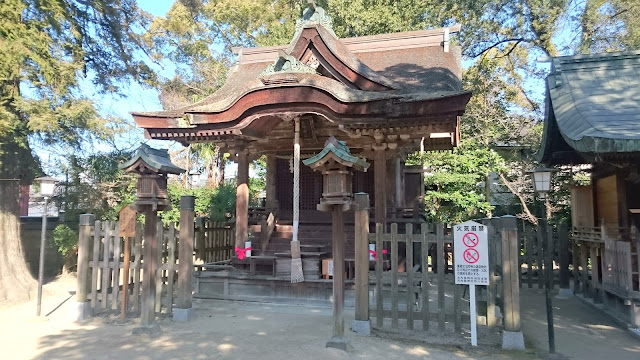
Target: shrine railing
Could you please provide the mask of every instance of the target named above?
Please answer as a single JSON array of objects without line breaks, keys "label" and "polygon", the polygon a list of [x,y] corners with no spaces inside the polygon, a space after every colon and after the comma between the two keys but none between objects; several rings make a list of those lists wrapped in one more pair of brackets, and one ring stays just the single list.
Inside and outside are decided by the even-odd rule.
[{"label": "shrine railing", "polygon": [[575,290],[598,301],[602,300],[605,292],[615,295],[624,299],[640,299],[640,245],[640,240],[635,227],[628,228],[608,227],[603,225],[595,228],[574,228],[572,232],[572,244],[574,264],[574,284]]}]

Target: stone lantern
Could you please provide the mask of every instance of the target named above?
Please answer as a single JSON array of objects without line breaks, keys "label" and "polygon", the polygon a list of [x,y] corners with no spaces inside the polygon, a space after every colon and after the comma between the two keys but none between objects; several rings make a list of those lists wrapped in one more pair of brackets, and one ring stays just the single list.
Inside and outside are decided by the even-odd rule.
[{"label": "stone lantern", "polygon": [[344,320],[343,316],[344,300],[344,229],[343,212],[349,210],[353,202],[352,179],[352,169],[366,171],[370,164],[358,157],[351,154],[345,142],[338,140],[332,136],[326,141],[323,150],[313,157],[303,161],[304,164],[323,173],[323,193],[317,208],[321,211],[332,212],[332,237],[333,277],[333,335],[325,346],[346,350],[348,341],[344,334]]},{"label": "stone lantern", "polygon": [[167,188],[167,174],[179,174],[186,171],[178,167],[171,163],[167,150],[161,149],[154,149],[147,145],[143,144],[137,149],[132,158],[119,167],[126,172],[138,174],[137,189],[137,197],[133,205],[139,210],[148,205],[154,210],[168,210],[170,207]]},{"label": "stone lantern", "polygon": [[149,334],[155,334],[158,330],[155,320],[155,303],[161,299],[156,299],[156,273],[159,266],[157,230],[158,220],[157,212],[171,208],[167,190],[167,174],[179,174],[186,171],[171,163],[167,150],[154,149],[143,143],[136,151],[130,160],[118,166],[126,172],[138,174],[137,187],[137,197],[131,207],[145,214],[143,253],[143,270],[140,326],[134,330],[134,334],[144,333]]},{"label": "stone lantern", "polygon": [[331,211],[334,205],[340,205],[347,211],[353,199],[352,180],[352,169],[363,171],[367,170],[370,164],[364,160],[351,154],[349,149],[345,142],[338,140],[332,136],[326,141],[325,146],[321,152],[314,156],[303,161],[304,164],[315,170],[322,171],[323,175],[323,191],[318,210],[323,211]]}]

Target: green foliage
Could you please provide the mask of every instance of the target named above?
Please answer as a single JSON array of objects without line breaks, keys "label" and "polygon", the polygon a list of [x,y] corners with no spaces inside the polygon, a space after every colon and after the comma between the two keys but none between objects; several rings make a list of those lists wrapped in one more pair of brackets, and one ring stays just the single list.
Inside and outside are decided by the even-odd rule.
[{"label": "green foliage", "polygon": [[116,220],[122,208],[133,202],[136,192],[136,179],[134,175],[124,173],[122,170],[118,169],[118,165],[130,157],[130,153],[117,151],[112,153],[90,155],[86,157],[81,157],[74,155],[70,156],[67,163],[59,164],[69,179],[59,184],[63,194],[55,197],[58,207],[65,210],[67,219],[76,222],[80,214],[91,213],[95,215],[97,220]]},{"label": "green foliage", "polygon": [[54,228],[53,241],[57,246],[60,253],[65,257],[69,255],[75,255],[77,251],[78,233],[65,224],[59,224]]},{"label": "green foliage", "polygon": [[491,172],[503,171],[505,166],[504,161],[495,151],[481,146],[466,145],[457,148],[451,152],[432,152],[421,155],[420,153],[413,154],[408,160],[407,164],[421,164],[427,168],[428,172],[425,177],[425,200],[427,216],[430,220],[447,223],[457,223],[474,218],[483,217],[493,209],[488,200],[481,184]]},{"label": "green foliage", "polygon": [[[5,0],[0,7],[0,51],[2,58],[0,65],[0,177],[14,177],[16,167],[21,170],[26,183],[39,171],[32,169],[37,160],[31,152],[31,142],[37,141],[46,146],[61,144],[78,150],[83,143],[111,138],[119,127],[120,120],[99,117],[96,103],[82,95],[79,84],[83,81],[91,82],[96,91],[105,93],[117,91],[129,81],[153,83],[154,73],[138,56],[146,47],[139,34],[149,21],[149,15],[138,9],[135,0],[116,0],[112,1],[96,0],[83,1],[75,0]],[[20,156],[15,156],[16,151],[20,151]]]},{"label": "green foliage", "polygon": [[172,205],[172,209],[160,213],[160,217],[165,224],[171,222],[179,222],[180,213],[179,204],[181,195],[190,195],[195,196],[195,210],[196,216],[203,216],[208,217],[213,221],[228,221],[235,213],[236,187],[234,183],[227,182],[215,188],[204,187],[192,188],[184,188],[179,182],[173,181],[168,184],[169,198]]}]

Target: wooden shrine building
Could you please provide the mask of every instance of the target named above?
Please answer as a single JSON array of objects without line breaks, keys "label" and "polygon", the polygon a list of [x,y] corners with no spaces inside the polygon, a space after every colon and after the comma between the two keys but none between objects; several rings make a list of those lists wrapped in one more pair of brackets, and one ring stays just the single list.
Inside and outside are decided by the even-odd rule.
[{"label": "wooden shrine building", "polygon": [[551,72],[547,79],[547,106],[543,138],[539,153],[541,161],[548,165],[591,165],[591,186],[575,186],[572,190],[572,214],[574,246],[573,255],[577,289],[597,301],[616,299],[609,310],[619,309],[622,320],[640,326],[640,239],[634,227],[640,225],[640,192],[636,191],[640,183],[640,51],[571,56],[553,58]]},{"label": "wooden shrine building", "polygon": [[[279,219],[291,219],[293,191],[292,156],[297,127],[302,159],[314,156],[331,136],[345,142],[353,154],[365,158],[374,165],[366,172],[359,172],[353,175],[353,192],[363,191],[370,194],[376,222],[385,222],[388,207],[410,207],[405,201],[403,173],[405,155],[422,148],[426,150],[450,150],[459,144],[459,120],[472,93],[462,90],[461,49],[449,43],[449,34],[459,31],[459,26],[439,29],[338,39],[332,30],[331,19],[322,8],[310,6],[297,22],[295,36],[289,45],[280,46],[236,49],[238,59],[229,74],[226,84],[214,94],[197,103],[174,110],[132,114],[137,125],[144,129],[146,138],[177,141],[185,145],[200,142],[214,142],[232,155],[238,165],[238,199],[236,213],[236,240],[240,241],[247,238],[247,187],[249,162],[262,155],[267,157],[266,208],[276,214]],[[300,176],[300,222],[315,221],[329,216],[315,209],[322,194],[322,174],[302,165]]]}]

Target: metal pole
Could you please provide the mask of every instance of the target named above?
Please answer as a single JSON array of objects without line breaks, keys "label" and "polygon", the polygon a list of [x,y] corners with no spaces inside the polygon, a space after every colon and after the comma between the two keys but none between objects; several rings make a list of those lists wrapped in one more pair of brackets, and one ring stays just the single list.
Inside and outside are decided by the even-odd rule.
[{"label": "metal pole", "polygon": [[38,281],[37,302],[37,316],[40,316],[41,312],[41,304],[42,290],[44,271],[44,266],[45,244],[46,237],[47,215],[47,211],[48,197],[44,197],[44,209],[42,217],[41,242],[40,246],[39,269]]},{"label": "metal pole", "polygon": [[545,291],[546,309],[549,347],[549,351],[551,354],[555,353],[555,340],[553,320],[553,315],[552,300],[550,294],[550,287],[552,286],[553,272],[553,261],[551,244],[553,243],[553,239],[549,237],[547,230],[547,221],[545,214],[544,203],[542,209],[543,215],[541,216],[539,230],[542,231],[543,247],[544,249],[543,256],[545,260],[544,272],[545,276]]}]

